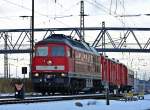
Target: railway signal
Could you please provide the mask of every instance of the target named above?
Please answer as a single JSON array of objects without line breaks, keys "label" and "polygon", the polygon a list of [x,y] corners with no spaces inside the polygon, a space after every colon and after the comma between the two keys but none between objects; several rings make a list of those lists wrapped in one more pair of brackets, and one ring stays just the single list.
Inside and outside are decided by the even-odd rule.
[{"label": "railway signal", "polygon": [[27,67],[22,67],[22,74],[27,74]]},{"label": "railway signal", "polygon": [[23,86],[24,84],[23,89],[24,91],[23,92],[25,93],[25,74],[27,74],[27,67],[22,67],[22,74],[24,75],[23,82]]}]

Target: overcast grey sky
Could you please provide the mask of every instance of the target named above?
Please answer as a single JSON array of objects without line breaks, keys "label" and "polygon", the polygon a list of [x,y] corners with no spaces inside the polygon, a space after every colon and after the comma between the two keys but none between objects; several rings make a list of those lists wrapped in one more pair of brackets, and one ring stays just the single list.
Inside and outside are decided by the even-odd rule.
[{"label": "overcast grey sky", "polygon": [[[148,27],[149,21],[149,17],[147,16],[142,15],[142,14],[146,14],[150,12],[149,3],[150,5],[150,0],[84,0],[85,6],[85,13],[89,15],[88,17],[87,15],[85,22],[86,26],[99,26],[99,23],[105,20],[108,26],[120,26],[124,25],[120,22],[123,21],[125,24],[125,26],[131,26],[129,27],[138,26]],[[53,26],[59,26],[63,27],[70,26],[79,26],[79,22],[80,4],[80,0],[35,0],[35,26],[38,27],[46,27],[50,25]],[[0,28],[4,28],[5,26],[7,29],[8,24],[9,24],[11,28],[20,27],[21,24],[23,28],[24,26],[25,28],[25,23],[27,25],[29,20],[19,18],[19,16],[23,16],[26,15],[31,16],[31,8],[32,0],[0,0],[0,24],[1,24]],[[119,15],[123,15],[121,14],[130,15],[140,14],[143,16],[136,17],[120,18],[115,16]],[[92,24],[88,22],[90,20],[88,19],[92,19],[94,21]]]}]

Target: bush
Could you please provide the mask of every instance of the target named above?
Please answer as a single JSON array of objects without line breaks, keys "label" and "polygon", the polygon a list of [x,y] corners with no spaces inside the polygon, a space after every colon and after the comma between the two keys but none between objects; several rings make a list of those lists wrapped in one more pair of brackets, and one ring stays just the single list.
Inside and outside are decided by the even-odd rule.
[{"label": "bush", "polygon": [[[18,81],[23,81],[23,79],[8,79],[0,78],[0,93],[13,93],[16,91],[14,90],[15,86],[14,88],[15,83],[19,82],[17,81],[20,80]],[[31,80],[27,79],[25,79],[25,91],[28,92],[32,92],[32,84]]]}]

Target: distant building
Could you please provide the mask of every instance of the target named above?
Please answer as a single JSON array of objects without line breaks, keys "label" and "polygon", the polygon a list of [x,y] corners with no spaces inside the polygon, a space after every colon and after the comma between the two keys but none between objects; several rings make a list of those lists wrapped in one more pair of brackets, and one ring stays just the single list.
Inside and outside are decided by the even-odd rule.
[{"label": "distant building", "polygon": [[140,80],[135,78],[134,81],[134,92],[138,93],[139,92],[145,92],[145,82],[146,84],[145,80]]},{"label": "distant building", "polygon": [[143,92],[143,91],[147,93],[150,93],[150,80],[146,81],[144,80],[140,80],[135,78],[134,81],[134,92],[137,92],[135,93],[139,92]]}]

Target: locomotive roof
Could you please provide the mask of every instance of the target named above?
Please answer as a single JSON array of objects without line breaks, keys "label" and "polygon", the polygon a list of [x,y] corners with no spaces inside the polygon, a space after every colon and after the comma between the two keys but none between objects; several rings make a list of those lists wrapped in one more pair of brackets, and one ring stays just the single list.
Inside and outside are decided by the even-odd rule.
[{"label": "locomotive roof", "polygon": [[70,46],[71,47],[79,50],[88,52],[93,53],[97,55],[99,55],[97,51],[92,47],[91,47],[85,42],[84,42],[77,40],[72,39],[70,36],[67,36],[63,34],[53,34],[47,37],[47,38],[43,40],[38,42],[37,44],[41,44],[42,46],[42,44],[51,43],[49,42],[54,43],[64,43]]}]

